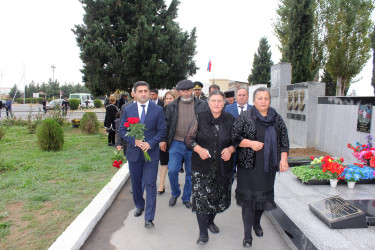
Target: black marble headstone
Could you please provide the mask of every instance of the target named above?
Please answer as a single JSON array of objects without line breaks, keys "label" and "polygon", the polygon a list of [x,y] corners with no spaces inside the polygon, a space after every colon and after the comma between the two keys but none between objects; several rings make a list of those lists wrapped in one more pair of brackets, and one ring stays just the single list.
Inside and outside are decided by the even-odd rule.
[{"label": "black marble headstone", "polygon": [[360,209],[349,202],[338,196],[334,196],[329,198],[309,204],[309,207],[311,211],[329,227],[332,229],[361,228],[367,228],[366,217],[365,212]]}]

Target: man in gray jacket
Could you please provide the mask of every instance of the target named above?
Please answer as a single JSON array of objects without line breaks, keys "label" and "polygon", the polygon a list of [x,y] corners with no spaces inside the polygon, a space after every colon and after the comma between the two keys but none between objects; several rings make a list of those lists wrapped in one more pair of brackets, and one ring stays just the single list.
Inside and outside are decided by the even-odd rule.
[{"label": "man in gray jacket", "polygon": [[168,174],[171,186],[172,196],[169,201],[169,206],[175,206],[177,199],[181,194],[181,190],[178,183],[178,176],[181,168],[182,160],[184,159],[186,172],[184,189],[182,197],[182,202],[189,210],[192,206],[190,199],[192,192],[191,165],[191,159],[192,151],[187,149],[184,143],[184,139],[187,133],[190,124],[193,119],[198,113],[207,110],[207,102],[203,101],[193,96],[193,89],[194,85],[192,81],[188,80],[183,80],[178,83],[176,89],[179,91],[180,97],[168,105],[165,114],[167,133],[164,142],[159,143],[162,151],[166,152],[168,145],[169,153]]}]

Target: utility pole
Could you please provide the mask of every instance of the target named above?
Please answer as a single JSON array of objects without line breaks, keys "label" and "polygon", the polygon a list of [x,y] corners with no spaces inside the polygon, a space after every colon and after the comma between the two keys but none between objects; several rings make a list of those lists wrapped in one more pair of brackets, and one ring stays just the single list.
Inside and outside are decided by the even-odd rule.
[{"label": "utility pole", "polygon": [[51,69],[52,67],[53,73],[53,83],[54,81],[54,69],[56,68],[52,63]]}]

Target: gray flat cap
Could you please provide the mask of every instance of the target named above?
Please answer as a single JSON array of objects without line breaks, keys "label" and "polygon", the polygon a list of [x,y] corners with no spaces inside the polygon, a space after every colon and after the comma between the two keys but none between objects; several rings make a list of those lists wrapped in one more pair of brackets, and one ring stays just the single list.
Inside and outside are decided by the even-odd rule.
[{"label": "gray flat cap", "polygon": [[190,80],[186,80],[188,79],[184,80],[183,80],[178,83],[176,89],[178,90],[182,90],[193,89],[194,85],[194,83]]}]

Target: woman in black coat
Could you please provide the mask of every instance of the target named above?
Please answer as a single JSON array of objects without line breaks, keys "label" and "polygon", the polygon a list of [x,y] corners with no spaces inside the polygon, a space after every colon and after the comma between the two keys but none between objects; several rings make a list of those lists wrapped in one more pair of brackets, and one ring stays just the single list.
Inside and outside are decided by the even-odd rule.
[{"label": "woman in black coat", "polygon": [[282,118],[270,105],[271,99],[269,89],[261,87],[255,90],[253,97],[254,106],[249,110],[244,112],[239,116],[234,124],[232,132],[232,139],[236,147],[237,155],[237,181],[236,196],[237,204],[242,207],[242,215],[244,227],[244,236],[243,247],[251,247],[252,243],[252,235],[251,230],[254,229],[256,235],[260,237],[264,235],[260,224],[260,220],[264,210],[271,210],[277,207],[274,201],[274,186],[275,176],[277,171],[283,172],[289,169],[287,160],[289,149],[288,131]]},{"label": "woman in black coat", "polygon": [[220,90],[211,92],[208,100],[209,110],[198,113],[197,117],[193,120],[188,131],[185,141],[186,146],[190,149],[194,151],[191,158],[192,178],[193,187],[192,196],[193,209],[195,209],[200,232],[197,244],[202,245],[208,243],[208,229],[213,233],[218,233],[219,229],[214,222],[216,214],[224,211],[230,206],[231,200],[231,182],[233,159],[232,154],[235,152],[230,135],[231,128],[235,119],[232,115],[224,111],[224,95]]},{"label": "woman in black coat", "polygon": [[116,114],[118,111],[117,107],[115,105],[116,101],[116,97],[114,96],[110,96],[109,101],[110,104],[106,106],[106,113],[104,123],[104,128],[105,126],[108,133],[108,146],[115,146],[115,142],[116,128],[115,124]]}]

